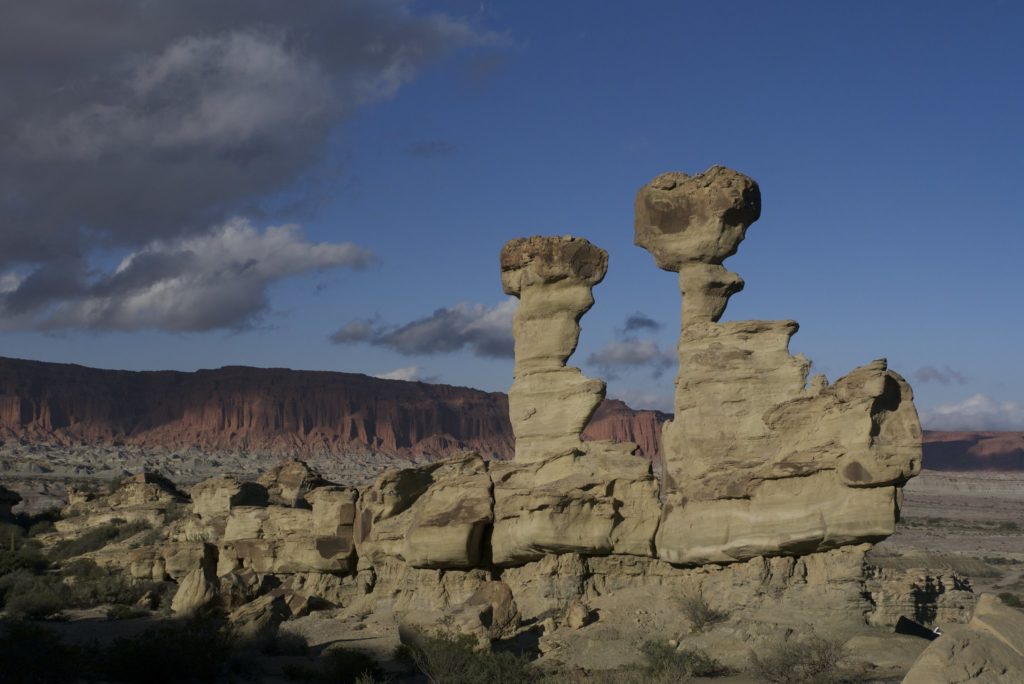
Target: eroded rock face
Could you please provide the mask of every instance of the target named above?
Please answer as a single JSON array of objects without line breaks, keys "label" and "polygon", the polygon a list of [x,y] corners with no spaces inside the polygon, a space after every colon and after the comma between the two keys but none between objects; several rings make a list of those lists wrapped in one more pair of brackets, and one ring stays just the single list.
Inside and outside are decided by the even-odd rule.
[{"label": "eroded rock face", "polygon": [[360,566],[367,568],[378,565],[388,558],[397,558],[416,568],[467,569],[485,564],[482,544],[485,531],[493,520],[490,479],[487,472],[487,464],[475,453],[420,468],[388,471],[360,496],[356,534]]},{"label": "eroded rock face", "polygon": [[[653,556],[653,541],[660,511],[657,481],[652,477],[649,462],[605,443],[595,442],[588,445],[590,452],[575,450],[534,463],[492,463],[491,470],[494,486],[494,529],[491,538],[493,561],[496,565],[519,565],[542,558],[546,554],[578,553],[600,555],[616,553],[645,556]],[[601,445],[612,448],[602,452]]]},{"label": "eroded rock face", "polygon": [[569,356],[575,351],[580,333],[579,320],[594,303],[592,288],[603,279],[607,269],[607,252],[580,238],[535,236],[509,241],[501,251],[501,278],[505,293],[519,297],[520,301],[513,322],[516,361],[513,384],[509,393],[510,417],[516,440],[515,460],[522,462],[540,460],[581,446],[581,432],[605,396],[605,386],[602,381],[584,377],[578,368],[565,366]]},{"label": "eroded rock face", "polygon": [[830,386],[822,375],[808,381],[810,361],[788,353],[789,340],[799,327],[792,321],[746,321],[719,323],[730,296],[743,288],[743,280],[721,264],[736,251],[748,228],[760,215],[760,193],[756,182],[737,172],[717,166],[694,177],[679,173],[662,174],[640,190],[636,199],[635,243],[653,253],[658,267],[678,273],[683,305],[674,419],[663,427],[663,451],[666,500],[656,541],[659,557],[679,565],[737,561],[761,555],[804,554],[854,543],[879,540],[893,533],[899,506],[899,486],[919,472],[921,460],[921,429],[908,384],[880,360],[857,369]]}]

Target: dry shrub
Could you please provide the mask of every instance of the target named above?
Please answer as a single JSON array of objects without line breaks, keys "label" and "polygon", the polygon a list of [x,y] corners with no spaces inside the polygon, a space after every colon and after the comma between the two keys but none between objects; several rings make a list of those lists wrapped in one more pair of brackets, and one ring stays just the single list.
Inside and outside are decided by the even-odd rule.
[{"label": "dry shrub", "polygon": [[838,663],[847,653],[842,641],[811,636],[804,639],[793,639],[778,642],[765,650],[765,655],[759,656],[755,653],[751,653],[751,664],[753,673],[762,681],[774,684],[826,684],[842,681]]}]

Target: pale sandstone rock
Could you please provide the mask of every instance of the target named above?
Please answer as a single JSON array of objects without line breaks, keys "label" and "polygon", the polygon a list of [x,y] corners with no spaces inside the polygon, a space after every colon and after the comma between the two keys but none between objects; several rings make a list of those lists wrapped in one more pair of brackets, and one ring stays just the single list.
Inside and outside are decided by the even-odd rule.
[{"label": "pale sandstone rock", "polygon": [[335,485],[316,488],[306,495],[306,499],[312,506],[312,517],[313,533],[319,536],[346,536],[351,538],[356,513],[357,489]]},{"label": "pale sandstone rock", "polygon": [[308,503],[305,498],[306,494],[317,488],[330,484],[313,468],[304,462],[298,459],[284,462],[268,471],[256,481],[267,489],[269,503],[293,507],[308,507]]},{"label": "pale sandstone rock", "polygon": [[284,596],[279,593],[271,593],[260,597],[251,602],[241,606],[229,614],[228,618],[237,634],[245,639],[273,633],[281,623],[289,617],[290,611]]},{"label": "pale sandstone rock", "polygon": [[[192,512],[208,523],[224,523],[232,508],[240,506],[266,506],[268,502],[268,494],[266,488],[255,482],[242,482],[231,476],[217,476],[200,482],[193,486],[189,493],[192,501]],[[222,526],[219,532],[223,533]]]},{"label": "pale sandstone rock", "polygon": [[564,622],[570,629],[577,630],[585,626],[591,622],[591,610],[581,601],[577,600],[570,603],[566,612]]},{"label": "pale sandstone rock", "polygon": [[903,680],[904,684],[973,684],[1024,683],[1024,612],[1004,605],[992,594],[981,594],[973,616],[968,624],[949,628],[926,648]]},{"label": "pale sandstone rock", "polygon": [[181,581],[171,603],[171,609],[174,614],[181,616],[187,616],[192,615],[213,602],[217,597],[217,586],[210,578],[207,572],[200,567],[188,573]]},{"label": "pale sandstone rock", "polygon": [[468,454],[420,468],[388,471],[381,475],[373,485],[362,492],[359,498],[356,538],[360,567],[375,566],[387,557],[399,558],[416,568],[471,568],[482,564],[481,547],[484,532],[493,519],[487,463],[477,454]]},{"label": "pale sandstone rock", "polygon": [[590,443],[590,453],[578,450],[530,463],[491,463],[494,486],[494,528],[491,538],[492,560],[497,566],[518,565],[539,559],[548,554],[568,553],[653,555],[653,540],[659,514],[658,483],[651,474],[649,461],[610,449],[602,451],[602,443]]},{"label": "pale sandstone rock", "polygon": [[566,362],[576,348],[580,332],[579,319],[593,304],[592,288],[602,280],[607,269],[607,253],[584,239],[534,236],[509,241],[501,252],[501,276],[504,291],[521,299],[513,321],[516,360],[513,384],[509,393],[509,411],[516,442],[516,461],[537,461],[581,446],[580,434],[604,397],[605,387],[603,381],[585,378],[578,368],[567,367]]},{"label": "pale sandstone rock", "polygon": [[884,538],[893,533],[899,505],[898,487],[919,472],[921,460],[921,429],[908,384],[881,360],[857,369],[830,386],[821,376],[808,384],[809,360],[788,354],[789,339],[798,329],[793,321],[747,321],[718,323],[730,296],[742,290],[743,280],[723,267],[721,262],[736,252],[748,228],[760,215],[760,191],[750,178],[719,166],[698,175],[663,174],[639,191],[636,201],[635,242],[652,253],[659,268],[678,272],[683,304],[674,418],[663,431],[665,503],[656,541],[659,557],[682,566],[741,560],[761,555],[800,554]]}]

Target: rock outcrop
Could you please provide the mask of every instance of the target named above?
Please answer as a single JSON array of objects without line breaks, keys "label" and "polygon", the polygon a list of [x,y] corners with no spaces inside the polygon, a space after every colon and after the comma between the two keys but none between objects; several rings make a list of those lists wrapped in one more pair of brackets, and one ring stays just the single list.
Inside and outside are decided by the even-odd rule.
[{"label": "rock outcrop", "polygon": [[566,366],[566,362],[577,347],[580,331],[579,320],[594,304],[592,288],[604,278],[607,268],[607,252],[580,238],[535,236],[510,241],[503,247],[500,260],[502,285],[505,292],[521,299],[513,320],[515,359],[514,379],[509,395],[509,412],[515,439],[515,460],[521,462],[540,460],[582,446],[581,433],[606,394],[603,381],[584,377],[578,368]]},{"label": "rock outcrop", "polygon": [[760,190],[752,179],[722,166],[694,176],[678,173],[662,174],[640,190],[636,199],[635,243],[651,252],[660,268],[678,273],[683,302],[674,419],[665,424],[663,435],[665,502],[657,539],[658,556],[679,565],[734,561],[765,555],[800,554],[884,538],[893,532],[899,509],[899,487],[920,470],[921,431],[909,386],[881,360],[859,368],[830,386],[821,374],[808,382],[809,360],[788,354],[788,342],[799,326],[793,321],[745,321],[718,323],[731,296],[743,289],[744,281],[721,264],[737,250],[749,226],[760,217]]},{"label": "rock outcrop", "polygon": [[[311,457],[317,455],[364,456],[367,452],[401,456],[425,456],[442,459],[470,449],[487,457],[510,459],[515,453],[506,394],[461,387],[379,379],[359,374],[234,367],[188,373],[115,371],[0,357],[0,438],[8,437],[32,444],[129,446],[149,451],[197,449],[208,455],[220,452],[243,452],[275,462],[285,456]],[[652,429],[666,416],[653,411],[634,411],[620,402],[606,400],[586,429],[582,438],[636,442],[647,457],[656,458],[661,429]]]},{"label": "rock outcrop", "polygon": [[965,625],[954,625],[947,628],[940,637],[931,643],[915,662],[902,684],[1003,684],[1011,682],[1024,682],[1024,612],[1005,605],[993,594],[981,594],[971,620]]}]

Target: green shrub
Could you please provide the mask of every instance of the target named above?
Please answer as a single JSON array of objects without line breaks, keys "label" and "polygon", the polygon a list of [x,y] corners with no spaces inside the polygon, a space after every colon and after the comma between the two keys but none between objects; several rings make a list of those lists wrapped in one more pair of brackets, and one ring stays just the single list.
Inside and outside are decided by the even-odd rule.
[{"label": "green shrub", "polygon": [[64,684],[78,681],[86,667],[84,654],[79,648],[62,643],[57,635],[50,630],[36,625],[15,622],[0,625],[0,668],[4,684],[33,684],[44,682],[52,684]]},{"label": "green shrub", "polygon": [[847,654],[841,642],[810,635],[807,639],[782,641],[767,649],[763,658],[755,653],[751,655],[752,670],[762,681],[774,684],[824,684],[839,681],[838,663]]},{"label": "green shrub", "polygon": [[138,636],[116,640],[98,656],[98,669],[109,679],[126,684],[169,684],[186,681],[216,682],[223,680],[229,668],[233,637],[212,620],[194,619],[183,623],[165,625],[147,630]]},{"label": "green shrub", "polygon": [[477,649],[477,640],[470,635],[439,632],[429,635],[411,630],[399,630],[405,648],[398,655],[409,659],[422,674],[433,684],[520,684],[537,678],[524,657],[505,652],[494,653]]},{"label": "green shrub", "polygon": [[42,619],[59,613],[65,605],[62,595],[62,584],[59,577],[51,575],[37,575],[21,570],[0,578],[0,592],[6,612],[9,616],[17,618]]},{"label": "green shrub", "polygon": [[28,571],[32,573],[40,573],[49,568],[50,564],[43,554],[37,542],[30,540],[18,546],[13,552],[7,547],[0,551],[0,578],[16,571]]},{"label": "green shrub", "polygon": [[728,616],[727,612],[716,610],[710,606],[701,593],[697,593],[685,596],[680,599],[680,604],[685,615],[691,624],[693,631],[703,632],[715,625],[726,620]]},{"label": "green shrub", "polygon": [[1018,608],[1024,608],[1024,603],[1019,596],[1010,592],[1002,592],[997,595],[1003,603],[1008,606]]},{"label": "green shrub", "polygon": [[645,660],[642,674],[644,682],[669,682],[685,681],[694,676],[711,677],[725,674],[725,668],[701,650],[677,650],[661,641],[648,641],[640,648]]},{"label": "green shrub", "polygon": [[133,619],[147,616],[150,614],[148,610],[122,604],[117,604],[110,607],[106,612],[106,618],[111,621]]}]

